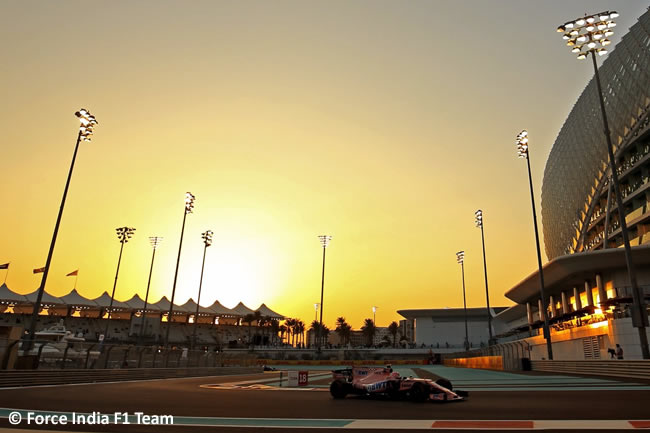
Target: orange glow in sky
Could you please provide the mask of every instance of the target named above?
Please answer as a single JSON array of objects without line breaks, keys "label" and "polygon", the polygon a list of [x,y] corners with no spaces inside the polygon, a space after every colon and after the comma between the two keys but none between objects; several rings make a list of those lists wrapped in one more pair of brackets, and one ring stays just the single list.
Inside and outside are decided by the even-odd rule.
[{"label": "orange glow in sky", "polygon": [[326,257],[324,321],[331,328],[339,315],[358,329],[376,306],[379,327],[400,319],[397,309],[462,307],[461,273],[454,252],[464,249],[468,308],[486,305],[480,233],[474,226],[474,210],[483,209],[491,303],[494,307],[512,304],[502,294],[537,268],[526,166],[517,156],[514,138],[525,127],[530,133],[530,152],[538,210],[545,161],[559,129],[592,72],[588,64],[577,62],[555,34],[557,25],[586,11],[619,10],[617,41],[648,5],[644,1],[456,2],[392,2],[375,0],[311,2],[129,1],[104,2],[4,2],[0,9],[3,102],[0,106],[1,156],[0,263],[11,262],[6,285],[20,293],[34,292],[41,280],[31,269],[44,266],[77,132],[76,110],[85,107],[99,119],[92,141],[80,147],[47,285],[48,292],[59,297],[71,291],[75,279],[64,275],[79,268],[78,291],[91,298],[111,289],[120,246],[114,228],[126,225],[138,229],[125,249],[115,298],[125,300],[137,293],[144,298],[151,254],[148,236],[165,237],[157,253],[150,299],[171,295],[186,190],[196,195],[195,210],[187,219],[176,298],[178,305],[197,294],[203,249],[201,232],[214,230],[214,244],[208,249],[201,304],[210,305],[215,299],[232,308],[240,301],[255,309],[263,302],[279,313],[311,322],[320,295],[322,250],[317,235],[333,235]]}]

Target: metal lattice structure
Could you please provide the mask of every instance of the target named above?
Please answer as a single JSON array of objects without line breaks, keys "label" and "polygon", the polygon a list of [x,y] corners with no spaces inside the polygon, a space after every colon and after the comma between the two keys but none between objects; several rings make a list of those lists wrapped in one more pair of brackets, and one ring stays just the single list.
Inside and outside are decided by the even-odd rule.
[{"label": "metal lattice structure", "polygon": [[[619,219],[610,180],[611,176],[595,80],[593,78],[583,91],[564,124],[552,148],[545,169],[542,190],[542,216],[546,253],[549,260],[562,255],[589,250],[621,246],[622,242]],[[615,149],[624,205],[632,246],[650,242],[650,10],[643,14],[603,63],[600,69],[606,108],[610,122],[611,134]]]}]

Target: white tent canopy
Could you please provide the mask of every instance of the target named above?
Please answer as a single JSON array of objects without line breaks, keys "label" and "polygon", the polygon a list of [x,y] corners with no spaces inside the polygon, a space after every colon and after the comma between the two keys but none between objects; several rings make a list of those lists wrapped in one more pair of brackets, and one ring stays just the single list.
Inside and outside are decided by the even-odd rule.
[{"label": "white tent canopy", "polygon": [[228,308],[224,306],[217,300],[215,300],[215,302],[210,306],[208,308],[219,316],[228,317],[235,317],[239,316],[239,314],[231,309]]},{"label": "white tent canopy", "polygon": [[254,314],[254,311],[246,306],[241,302],[231,310],[235,312],[235,313],[239,315],[244,316],[248,314]]},{"label": "white tent canopy", "polygon": [[20,295],[12,291],[5,283],[0,286],[0,302],[7,303],[25,303],[29,301],[24,295]]},{"label": "white tent canopy", "polygon": [[[41,301],[41,304],[52,305],[60,304],[64,304],[64,301],[62,299],[55,297],[44,291]],[[36,302],[38,291],[38,289],[33,292],[25,295],[25,297],[29,302],[34,303]]]},{"label": "white tent canopy", "polygon": [[[141,311],[144,307],[144,300],[136,293],[132,298],[124,302],[132,307],[133,309]],[[148,301],[147,304],[147,311],[161,312],[160,308]]]},{"label": "white tent canopy", "polygon": [[[106,291],[100,296],[94,299],[86,298],[75,289],[61,297],[56,297],[44,291],[41,303],[45,305],[64,305],[76,307],[108,308],[111,302],[111,297]],[[199,314],[208,316],[213,315],[221,317],[242,317],[248,314],[253,314],[257,311],[263,316],[282,320],[284,316],[275,312],[263,304],[256,310],[252,310],[240,302],[232,309],[225,307],[218,300],[208,307],[199,306]],[[1,284],[0,289],[0,303],[9,304],[24,304],[35,303],[38,290],[23,296],[11,290],[6,284]],[[135,311],[142,310],[144,306],[144,300],[136,294],[126,301],[113,300],[113,309]],[[169,312],[170,302],[164,295],[159,301],[147,303],[147,311],[154,312]],[[195,314],[197,305],[192,298],[182,305],[174,304],[174,313],[179,314]]]},{"label": "white tent canopy", "polygon": [[[97,304],[102,307],[107,308],[110,306],[111,299],[110,295],[105,291],[101,296],[93,300]],[[112,307],[115,309],[120,309],[129,310],[133,308],[129,304],[116,300],[118,299],[113,299]]]},{"label": "white tent canopy", "polygon": [[284,316],[275,312],[269,308],[263,303],[256,311],[260,312],[261,315],[265,317],[269,317],[275,319],[284,319]]},{"label": "white tent canopy", "polygon": [[98,304],[93,301],[89,299],[84,297],[78,293],[76,289],[73,289],[70,293],[60,298],[65,304],[75,306],[88,306],[98,308]]}]

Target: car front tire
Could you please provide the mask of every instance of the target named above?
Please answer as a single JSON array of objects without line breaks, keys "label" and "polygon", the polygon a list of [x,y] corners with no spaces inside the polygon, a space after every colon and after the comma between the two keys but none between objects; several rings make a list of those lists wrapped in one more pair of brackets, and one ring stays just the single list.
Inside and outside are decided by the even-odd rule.
[{"label": "car front tire", "polygon": [[330,388],[330,392],[333,398],[338,399],[345,398],[349,391],[349,385],[342,381],[336,380],[331,383]]}]

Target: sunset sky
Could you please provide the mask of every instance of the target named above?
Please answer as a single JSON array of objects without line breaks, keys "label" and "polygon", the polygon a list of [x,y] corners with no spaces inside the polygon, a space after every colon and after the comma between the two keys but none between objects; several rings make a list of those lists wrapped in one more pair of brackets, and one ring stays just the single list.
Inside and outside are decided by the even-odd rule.
[{"label": "sunset sky", "polygon": [[125,249],[115,298],[125,300],[137,293],[144,297],[151,256],[148,236],[163,236],[152,278],[152,302],[171,294],[186,190],[196,195],[195,211],[187,220],[176,298],[179,304],[196,295],[200,276],[203,230],[214,230],[214,245],[208,249],[201,304],[209,305],[216,299],[231,308],[241,301],[255,309],[263,302],[281,314],[312,322],[320,293],[322,251],[317,235],[332,234],[326,262],[324,320],[329,327],[342,315],[357,329],[376,304],[378,326],[387,326],[400,309],[462,307],[461,273],[454,252],[465,249],[468,307],[485,306],[480,230],[474,227],[474,210],[483,208],[491,302],[494,307],[512,304],[502,294],[537,268],[526,165],[516,157],[515,135],[528,128],[538,216],[544,165],[558,131],[592,74],[591,64],[576,60],[555,30],[559,24],[583,14],[618,10],[615,44],[648,6],[647,0],[601,1],[235,1],[124,1],[98,2],[0,0],[0,53],[2,57],[0,263],[11,262],[6,285],[22,294],[36,290],[41,280],[31,269],[44,266],[79,126],[73,112],[86,107],[100,121],[91,142],[81,144],[46,289],[57,297],[70,292],[75,279],[64,275],[79,268],[78,291],[93,298],[112,288],[120,245],[114,228],[127,225],[138,229]]}]

